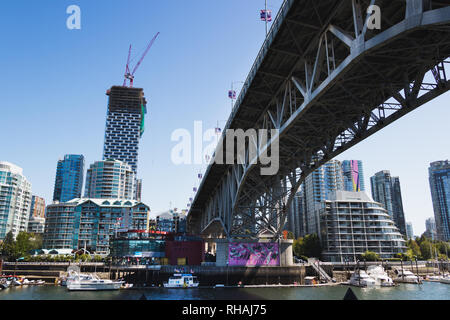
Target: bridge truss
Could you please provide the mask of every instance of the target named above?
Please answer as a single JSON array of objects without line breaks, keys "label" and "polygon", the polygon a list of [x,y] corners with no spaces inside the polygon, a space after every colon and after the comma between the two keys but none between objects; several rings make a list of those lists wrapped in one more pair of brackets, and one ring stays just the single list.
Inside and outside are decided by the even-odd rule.
[{"label": "bridge truss", "polygon": [[[215,237],[255,237],[263,230],[271,229],[277,239],[285,226],[294,196],[306,176],[323,164],[401,117],[449,90],[450,85],[446,70],[450,53],[450,7],[446,1],[420,0],[342,0],[286,0],[283,5],[251,70],[222,135],[219,147],[226,145],[226,129],[261,129],[274,130],[267,145],[261,139],[245,144],[255,143],[259,154],[279,146],[279,172],[275,175],[261,175],[261,168],[266,167],[255,158],[250,158],[247,150],[244,157],[232,164],[222,165],[212,162],[208,168],[188,214],[189,231]],[[367,23],[372,16],[365,11],[374,4],[381,8],[381,29],[370,29]]]}]

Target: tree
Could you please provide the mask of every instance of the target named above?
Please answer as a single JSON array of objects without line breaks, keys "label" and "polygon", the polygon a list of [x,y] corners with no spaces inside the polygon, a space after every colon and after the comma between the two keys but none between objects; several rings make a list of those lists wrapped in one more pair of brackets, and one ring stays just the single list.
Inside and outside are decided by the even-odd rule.
[{"label": "tree", "polygon": [[447,256],[447,258],[450,253],[450,243],[442,241],[438,241],[436,244],[437,249],[439,253]]},{"label": "tree", "polygon": [[293,252],[295,256],[300,257],[303,255],[303,238],[301,237],[296,240],[294,240],[293,245]]},{"label": "tree", "polygon": [[14,260],[18,258],[20,256],[19,255],[16,250],[15,242],[14,237],[12,231],[8,232],[2,244],[2,255],[6,257],[10,260]]},{"label": "tree", "polygon": [[416,241],[411,239],[407,243],[408,248],[411,250],[412,254],[412,256],[421,256],[421,252],[420,247],[417,243]]},{"label": "tree", "polygon": [[304,238],[299,238],[294,241],[293,248],[294,254],[298,257],[311,257],[320,258],[321,256],[322,249],[321,245],[320,240],[316,234],[306,235]]},{"label": "tree", "polygon": [[361,259],[367,261],[378,261],[379,259],[379,255],[374,252],[370,251],[366,251],[365,253],[361,255]]},{"label": "tree", "polygon": [[35,250],[42,249],[43,245],[43,235],[41,234],[32,234],[32,236],[30,239],[30,250]]},{"label": "tree", "polygon": [[19,256],[19,257],[23,257],[29,254],[29,252],[31,249],[31,242],[32,234],[25,232],[19,232],[19,233],[16,239],[16,249]]},{"label": "tree", "polygon": [[424,261],[425,260],[431,259],[432,255],[431,248],[431,242],[429,242],[425,237],[425,239],[420,241],[420,247],[421,257]]}]

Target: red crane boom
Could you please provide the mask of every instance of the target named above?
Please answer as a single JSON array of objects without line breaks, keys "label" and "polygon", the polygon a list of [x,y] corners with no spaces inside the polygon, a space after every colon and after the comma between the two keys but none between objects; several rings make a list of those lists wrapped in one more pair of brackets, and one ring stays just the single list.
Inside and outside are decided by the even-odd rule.
[{"label": "red crane boom", "polygon": [[130,65],[129,67],[131,52],[131,45],[130,45],[127,62],[124,81],[123,86],[127,86],[126,85],[127,78],[130,82],[130,87],[133,87],[134,77],[134,75],[144,59],[147,54],[154,43],[160,32],[157,32],[156,34],[150,42],[139,61],[138,62],[134,68],[132,72],[130,72]]}]

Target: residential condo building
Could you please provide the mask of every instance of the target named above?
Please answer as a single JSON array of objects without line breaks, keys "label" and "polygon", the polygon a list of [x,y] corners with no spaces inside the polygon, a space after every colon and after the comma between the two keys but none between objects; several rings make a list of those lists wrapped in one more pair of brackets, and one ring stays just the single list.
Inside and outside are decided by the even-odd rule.
[{"label": "residential condo building", "polygon": [[109,254],[109,242],[116,233],[126,230],[148,230],[148,223],[150,210],[148,206],[140,202],[133,200],[103,199],[95,199],[84,198],[80,199],[73,199],[65,203],[52,204],[47,207],[47,215],[45,223],[44,243],[43,244],[45,249],[78,249],[85,248],[89,251],[99,254]]},{"label": "residential condo building", "polygon": [[325,261],[342,262],[359,260],[361,255],[368,251],[376,252],[382,259],[393,258],[396,254],[405,252],[406,248],[404,239],[395,225],[391,217],[381,204],[376,202],[372,199],[364,192],[335,191],[330,197],[330,200],[323,201],[321,208],[317,211],[320,218],[320,237],[323,249],[322,256]]},{"label": "residential condo building", "polygon": [[448,160],[444,161],[438,161],[430,163],[429,172],[429,181],[433,205],[437,234],[437,238],[442,241],[450,241],[450,164]]},{"label": "residential condo building", "polygon": [[413,226],[411,222],[406,222],[406,235],[408,240],[413,239],[414,239],[414,237]]},{"label": "residential condo building", "polygon": [[81,197],[83,181],[84,165],[84,155],[65,155],[64,158],[59,160],[57,164],[57,170],[55,180],[53,200],[55,202],[64,202],[68,201],[72,199]]},{"label": "residential condo building", "polygon": [[8,232],[12,232],[14,239],[22,231],[26,232],[29,220],[31,200],[31,184],[23,174],[23,169],[11,163],[3,161],[0,161],[0,240],[3,240]]},{"label": "residential condo building", "polygon": [[344,183],[344,191],[354,191],[358,192],[361,191],[365,191],[363,164],[361,160],[344,160],[342,163],[342,168]]},{"label": "residential condo building", "polygon": [[45,218],[37,216],[31,216],[29,219],[27,231],[30,233],[39,234],[43,234],[45,230]]},{"label": "residential condo building", "polygon": [[136,176],[137,173],[139,141],[144,132],[144,120],[147,109],[143,89],[118,86],[114,86],[106,92],[109,97],[107,113],[104,147],[103,156],[103,160],[112,159],[119,160],[129,165]]},{"label": "residential condo building", "polygon": [[331,160],[320,167],[307,176],[304,183],[303,188],[305,200],[305,208],[306,234],[316,234],[319,232],[318,227],[318,223],[317,208],[319,208],[322,202],[328,199],[329,195],[336,190],[343,190],[343,178],[341,166],[341,162],[337,160]]},{"label": "residential condo building", "polygon": [[305,209],[305,201],[304,192],[302,188],[296,193],[292,202],[291,207],[287,221],[286,229],[294,234],[294,236],[297,240],[297,238],[302,237],[306,235]]},{"label": "residential condo building", "polygon": [[400,181],[398,177],[391,177],[389,170],[384,170],[377,173],[370,178],[371,182],[371,186],[372,196],[375,201],[381,203],[387,211],[403,235],[406,236],[406,226],[405,217],[403,209]]},{"label": "residential condo building", "polygon": [[45,212],[46,206],[45,199],[37,196],[35,195],[33,195],[31,199],[30,212],[30,218],[33,217],[45,218]]},{"label": "residential condo building", "polygon": [[102,161],[98,161],[91,165],[86,174],[85,193],[85,198],[116,199],[134,199],[135,195],[135,176],[130,166],[130,165],[118,160],[104,160]]},{"label": "residential condo building", "polygon": [[425,236],[428,238],[432,240],[437,240],[437,234],[435,220],[434,218],[427,218],[425,224],[426,227]]}]

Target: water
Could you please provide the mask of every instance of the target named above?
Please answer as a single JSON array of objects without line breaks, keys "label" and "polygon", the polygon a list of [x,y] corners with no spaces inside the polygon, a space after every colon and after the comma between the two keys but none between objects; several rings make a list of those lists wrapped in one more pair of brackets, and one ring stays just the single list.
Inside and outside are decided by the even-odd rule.
[{"label": "water", "polygon": [[[86,292],[69,292],[65,287],[53,286],[43,286],[15,287],[0,291],[0,300],[138,300],[144,293],[148,300],[342,300],[349,286],[339,285],[340,286],[322,287],[288,288],[219,288],[175,289],[157,288],[142,290],[129,290]],[[425,282],[421,285],[405,284],[391,288],[363,288],[351,287],[358,299],[367,300],[450,300],[450,285],[433,282]]]}]

